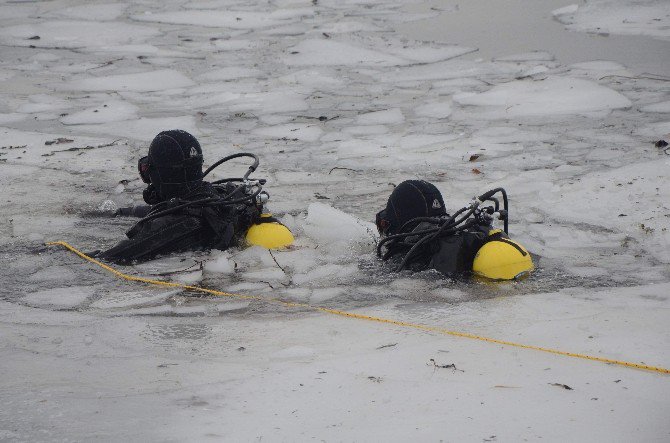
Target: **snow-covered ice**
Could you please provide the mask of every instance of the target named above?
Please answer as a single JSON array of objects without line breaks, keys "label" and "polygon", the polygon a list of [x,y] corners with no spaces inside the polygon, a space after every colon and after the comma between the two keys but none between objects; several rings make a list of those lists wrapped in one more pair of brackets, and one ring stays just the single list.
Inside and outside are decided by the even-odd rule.
[{"label": "snow-covered ice", "polygon": [[[293,247],[272,252],[258,247],[176,254],[122,270],[130,274],[250,296],[288,301],[589,355],[670,367],[668,316],[670,305],[670,156],[660,140],[670,141],[668,64],[643,62],[668,40],[669,5],[663,0],[589,0],[581,2],[510,0],[497,4],[448,0],[236,0],[124,2],[70,0],[5,2],[0,7],[0,252],[0,355],[2,359],[0,440],[15,441],[261,441],[437,441],[664,441],[670,438],[667,416],[670,394],[666,375],[482,342],[389,324],[335,316],[295,305],[124,282],[46,241],[65,240],[87,252],[108,248],[123,236],[134,220],[110,217],[115,208],[143,203],[137,163],[158,131],[181,128],[199,137],[207,166],[228,154],[249,151],[262,158],[255,176],[266,178],[271,210],[297,237]],[[451,281],[434,272],[395,275],[375,258],[376,228],[372,222],[395,185],[409,177],[430,180],[442,191],[449,212],[489,189],[503,185],[510,197],[510,234],[535,254],[537,271],[524,282],[493,284]],[[237,159],[212,172],[214,178],[238,176],[248,165]],[[493,41],[486,50],[474,46],[474,35]],[[605,42],[620,48],[613,52],[590,49]],[[461,20],[450,27],[435,25],[449,19]],[[584,45],[561,49],[580,37]],[[559,49],[582,55],[569,59]]]}]

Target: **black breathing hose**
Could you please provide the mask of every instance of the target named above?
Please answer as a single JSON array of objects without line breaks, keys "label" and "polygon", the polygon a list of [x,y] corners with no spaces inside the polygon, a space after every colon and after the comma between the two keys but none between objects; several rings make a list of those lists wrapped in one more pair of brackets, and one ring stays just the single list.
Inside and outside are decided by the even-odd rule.
[{"label": "black breathing hose", "polygon": [[220,165],[230,160],[237,158],[244,157],[248,157],[254,159],[253,163],[245,174],[242,180],[248,179],[248,176],[256,170],[259,165],[259,161],[258,157],[254,154],[250,153],[237,153],[225,157],[219,160],[213,164],[202,174],[202,179],[206,176],[213,170]]},{"label": "black breathing hose", "polygon": [[[256,197],[262,192],[262,185],[265,181],[260,179],[258,184],[252,185],[258,188],[254,192],[235,199],[230,199],[234,196],[238,194],[246,188],[248,184],[244,183],[237,186],[229,193],[223,197],[209,197],[185,202],[166,209],[161,209],[161,207],[167,206],[168,202],[162,202],[156,205],[152,211],[145,217],[139,220],[136,226],[153,219],[170,214],[190,206],[201,205],[206,205],[227,206],[245,202],[254,202]],[[243,178],[223,179],[213,182],[213,184],[228,182],[235,182],[239,181],[244,182],[248,180],[249,175],[255,171],[259,165],[259,159],[255,154],[249,153],[237,153],[225,157],[219,160],[212,165],[202,174],[202,178],[208,175],[213,169],[226,162],[235,158],[246,157],[252,158],[254,161],[245,174]],[[198,195],[197,193],[190,197]]]}]

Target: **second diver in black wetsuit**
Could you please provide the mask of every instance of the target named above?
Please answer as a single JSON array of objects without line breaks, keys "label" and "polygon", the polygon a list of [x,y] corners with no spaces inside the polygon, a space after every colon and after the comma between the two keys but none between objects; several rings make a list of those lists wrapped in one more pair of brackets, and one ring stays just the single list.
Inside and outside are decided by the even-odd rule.
[{"label": "second diver in black wetsuit", "polygon": [[[494,280],[511,280],[525,277],[533,268],[532,258],[525,248],[508,237],[507,195],[504,189],[498,188],[481,195],[468,205],[451,215],[447,213],[442,195],[434,185],[422,180],[409,180],[401,183],[395,188],[388,200],[386,208],[376,214],[376,224],[381,236],[376,253],[383,259],[395,263],[396,272],[406,269],[417,271],[434,269],[449,277],[458,277],[472,274]],[[504,229],[494,229],[493,224],[495,219],[504,221]],[[503,208],[499,204],[496,194],[503,194]],[[483,206],[484,202],[491,202],[493,206]]]}]

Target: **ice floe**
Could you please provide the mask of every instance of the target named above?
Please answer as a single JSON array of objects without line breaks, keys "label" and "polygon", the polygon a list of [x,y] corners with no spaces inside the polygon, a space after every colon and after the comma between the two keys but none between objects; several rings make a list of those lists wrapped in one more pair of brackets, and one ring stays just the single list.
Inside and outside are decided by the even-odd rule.
[{"label": "ice floe", "polygon": [[563,23],[567,24],[568,29],[585,31],[594,33],[635,34],[647,35],[666,40],[670,40],[670,14],[668,14],[668,6],[666,0],[648,0],[633,2],[626,0],[592,0],[580,6],[575,4],[552,11],[555,17]]},{"label": "ice floe", "polygon": [[142,92],[161,91],[171,89],[193,86],[195,83],[183,74],[175,70],[169,69],[137,73],[133,74],[123,74],[82,79],[83,80],[74,80],[62,86],[66,89],[85,91],[129,91]]},{"label": "ice floe", "polygon": [[614,109],[627,108],[631,106],[631,101],[623,95],[611,89],[586,80],[555,77],[551,77],[541,81],[516,81],[496,86],[490,90],[479,94],[471,93],[463,93],[454,95],[453,100],[461,105],[482,107],[484,111],[477,114],[478,116],[495,119],[513,117],[571,114],[594,115],[601,115]]},{"label": "ice floe", "polygon": [[48,21],[42,23],[8,26],[0,29],[0,44],[16,46],[34,46],[44,48],[92,48],[116,44],[139,43],[159,33],[155,28],[119,22],[110,22],[103,25],[95,21]]}]

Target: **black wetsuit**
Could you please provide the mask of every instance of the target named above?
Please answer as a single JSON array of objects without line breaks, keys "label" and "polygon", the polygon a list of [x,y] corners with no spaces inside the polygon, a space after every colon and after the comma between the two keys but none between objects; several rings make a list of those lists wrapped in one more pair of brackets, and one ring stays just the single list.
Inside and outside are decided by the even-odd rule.
[{"label": "black wetsuit", "polygon": [[[404,268],[417,272],[429,269],[434,269],[449,277],[459,277],[469,275],[472,270],[473,262],[477,252],[486,242],[494,238],[487,233],[493,228],[489,226],[481,226],[477,225],[465,230],[453,234],[435,238],[420,245],[413,251],[411,256],[407,261]],[[422,237],[421,235],[407,237],[401,242],[391,242],[388,246],[384,258],[389,260],[397,266],[401,264],[408,253],[412,248]],[[420,223],[411,232],[419,232],[434,226],[426,223]]]},{"label": "black wetsuit", "polygon": [[[184,197],[167,201],[160,201],[150,206],[138,206],[119,210],[118,215],[145,217],[126,233],[127,238],[108,250],[99,254],[100,258],[122,264],[149,260],[157,256],[185,250],[214,249],[224,250],[237,244],[247,230],[259,216],[261,209],[251,203],[242,203],[230,205],[215,204],[215,200],[230,195],[235,185],[213,185],[207,182],[202,182],[199,186]],[[211,200],[207,203],[184,205],[185,203],[199,201],[205,199]],[[145,191],[145,200],[153,201],[146,197]]]}]

